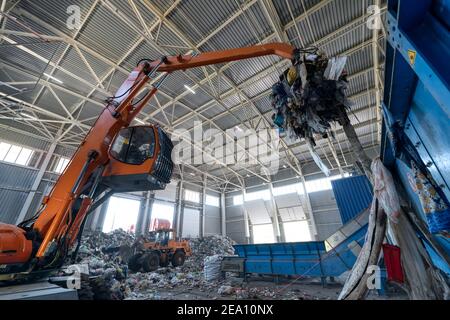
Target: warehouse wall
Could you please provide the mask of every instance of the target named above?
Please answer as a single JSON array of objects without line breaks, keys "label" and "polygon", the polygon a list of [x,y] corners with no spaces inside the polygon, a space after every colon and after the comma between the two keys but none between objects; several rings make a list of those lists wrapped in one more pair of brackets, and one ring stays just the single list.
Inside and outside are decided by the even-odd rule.
[{"label": "warehouse wall", "polygon": [[[51,143],[47,141],[34,137],[28,136],[12,130],[0,127],[0,141],[32,149],[41,156],[35,168],[16,165],[4,162],[0,162],[0,199],[2,206],[0,214],[0,222],[12,223],[15,224],[21,210],[29,192],[30,192],[38,174],[40,168]],[[36,194],[24,219],[29,218],[35,214],[41,205],[42,199],[51,189],[58,176],[50,172],[46,172],[37,189]],[[54,154],[58,156],[70,157],[74,150],[59,146],[55,150]]]},{"label": "warehouse wall", "polygon": [[342,226],[341,218],[336,202],[333,191],[331,190],[324,190],[326,191],[321,191],[310,193],[310,199],[315,221],[318,234],[318,241],[322,241],[326,239],[334,233],[338,229]]},{"label": "warehouse wall", "polygon": [[242,194],[239,192],[227,193],[225,198],[226,230],[226,235],[238,243],[242,244],[246,244],[245,230],[244,211],[244,207],[240,205],[236,206],[233,205],[233,197]]},{"label": "warehouse wall", "polygon": [[205,206],[205,236],[220,234],[221,234],[221,220],[220,197],[220,193],[214,192],[210,190],[207,190],[207,195],[213,196],[218,198],[219,202],[219,207],[208,205]]},{"label": "warehouse wall", "polygon": [[6,223],[15,223],[18,216],[22,208],[22,206],[29,192],[36,177],[38,170],[29,168],[27,168],[0,162],[0,202],[1,204],[0,221]]},{"label": "warehouse wall", "polygon": [[[335,198],[332,190],[326,190],[309,193],[313,215],[317,231],[317,237],[319,241],[326,239],[342,226],[342,222]],[[246,243],[245,235],[244,214],[244,206],[241,205],[233,206],[233,197],[242,193],[240,192],[232,192],[227,194],[226,199],[226,217],[227,235],[239,243]],[[302,196],[298,196],[294,193],[280,196],[275,196],[275,200],[280,214],[280,222],[292,220],[291,213],[287,220],[282,209],[291,208],[295,210],[296,219],[301,220],[304,215],[303,212],[308,210],[300,204],[299,200],[305,201]],[[299,183],[299,179],[286,176],[284,181],[273,182],[275,188]],[[259,185],[247,188],[248,193],[266,189],[268,187]],[[307,177],[307,181],[323,178],[323,175],[318,174]],[[259,223],[256,221],[252,221],[251,216],[250,219],[252,224]],[[270,201],[264,201],[265,204],[270,204]],[[255,203],[252,200],[250,204]],[[249,202],[245,204],[248,206]]]}]

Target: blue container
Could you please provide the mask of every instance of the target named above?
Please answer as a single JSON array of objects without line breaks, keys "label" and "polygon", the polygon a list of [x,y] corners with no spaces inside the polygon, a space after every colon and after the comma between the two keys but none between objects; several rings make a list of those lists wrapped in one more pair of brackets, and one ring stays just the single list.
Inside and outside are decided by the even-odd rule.
[{"label": "blue container", "polygon": [[243,258],[245,273],[249,274],[253,273],[257,274],[272,275],[286,275],[308,277],[335,277],[340,275],[346,271],[351,269],[356,261],[357,255],[351,250],[349,245],[356,241],[359,246],[363,246],[367,229],[367,224],[357,230],[335,248],[327,252],[325,242],[308,242],[286,243],[264,244],[234,245],[235,253],[239,256],[235,258]]}]

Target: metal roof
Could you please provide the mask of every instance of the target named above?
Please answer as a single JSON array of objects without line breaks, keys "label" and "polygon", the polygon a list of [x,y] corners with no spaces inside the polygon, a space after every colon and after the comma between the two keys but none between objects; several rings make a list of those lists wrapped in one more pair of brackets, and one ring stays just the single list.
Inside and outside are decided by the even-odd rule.
[{"label": "metal roof", "polygon": [[[348,93],[354,104],[350,117],[364,145],[372,147],[379,144],[376,105],[376,96],[379,92],[382,81],[375,82],[376,73],[382,76],[384,38],[381,31],[377,39],[366,24],[369,15],[367,9],[375,1],[345,0],[227,0],[220,1],[198,0],[62,0],[57,2],[49,0],[22,0],[13,5],[7,2],[6,12],[19,20],[3,18],[4,28],[0,32],[0,81],[26,91],[18,92],[5,86],[0,86],[0,94],[8,97],[1,100],[0,128],[7,128],[13,126],[25,133],[43,136],[47,142],[62,128],[62,145],[74,147],[80,142],[83,132],[87,132],[104,106],[103,100],[114,93],[141,58],[157,59],[163,55],[185,53],[191,50],[202,52],[273,42],[285,41],[298,46],[317,45],[329,55],[347,55],[350,80]],[[203,121],[204,129],[215,128],[224,133],[238,125],[243,129],[269,128],[272,112],[268,96],[271,86],[289,63],[277,57],[263,57],[179,72],[170,76],[139,118],[144,121],[160,123],[169,133],[181,128],[192,130],[194,120]],[[183,171],[187,180],[203,181],[202,175],[206,174],[211,186],[237,188],[248,175],[255,175],[263,181],[268,178],[260,174],[259,163],[252,166],[242,166],[217,163],[211,165],[185,165]],[[343,154],[348,151],[348,144],[339,126],[336,126],[336,142],[331,145],[325,140],[319,140],[318,153],[335,168],[348,165]],[[289,166],[298,174],[304,164],[312,161],[304,142],[283,140],[281,147],[281,163]],[[72,5],[79,6],[81,13],[81,27],[76,30],[67,27],[67,8]],[[19,114],[25,110],[42,121],[33,123]],[[375,46],[380,63],[376,71],[373,56]],[[339,164],[333,157],[330,147],[336,149]],[[195,90],[196,94],[189,93],[185,84]]]}]

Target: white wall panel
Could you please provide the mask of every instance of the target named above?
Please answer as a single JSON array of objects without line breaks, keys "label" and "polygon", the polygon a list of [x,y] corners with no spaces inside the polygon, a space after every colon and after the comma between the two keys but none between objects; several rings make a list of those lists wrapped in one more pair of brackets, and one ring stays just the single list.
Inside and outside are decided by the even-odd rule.
[{"label": "white wall panel", "polygon": [[155,191],[155,198],[157,199],[171,201],[175,201],[176,195],[176,190],[177,182],[173,182],[167,185],[165,190],[159,190]]},{"label": "white wall panel", "polygon": [[266,201],[262,200],[253,200],[255,201],[250,201],[245,203],[244,205],[248,213],[250,220],[253,225],[262,224],[269,224],[272,222],[270,216],[269,210],[270,210],[267,206]]},{"label": "white wall panel", "polygon": [[279,214],[281,218],[282,222],[288,222],[293,221],[306,220],[307,218],[303,209],[300,205],[295,207],[285,208],[280,208],[279,210]]},{"label": "white wall panel", "polygon": [[199,237],[200,231],[200,211],[198,210],[187,208],[185,206],[184,210],[183,219],[183,223],[182,236],[188,238],[195,238]]},{"label": "white wall panel", "polygon": [[288,194],[274,197],[277,204],[278,208],[286,208],[300,206],[302,205],[300,197],[297,193],[291,193],[293,194]]}]

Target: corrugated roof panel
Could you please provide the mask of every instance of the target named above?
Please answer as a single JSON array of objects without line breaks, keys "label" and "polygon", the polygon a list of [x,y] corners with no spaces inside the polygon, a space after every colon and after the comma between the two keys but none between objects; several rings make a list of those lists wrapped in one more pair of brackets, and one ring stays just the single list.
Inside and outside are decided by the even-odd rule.
[{"label": "corrugated roof panel", "polygon": [[291,11],[294,17],[296,17],[304,13],[304,9],[303,4],[307,10],[314,5],[320,2],[320,0],[306,0],[302,1],[294,0],[274,0],[273,2],[282,24],[285,25],[292,21]]},{"label": "corrugated roof panel", "polygon": [[267,95],[263,97],[255,100],[254,103],[257,107],[263,114],[267,112],[272,111],[272,104],[270,99],[268,95]]},{"label": "corrugated roof panel", "polygon": [[[203,105],[207,102],[211,100],[211,96],[208,94],[203,90],[199,88],[198,88],[194,91],[197,93],[193,94],[190,94],[179,100],[181,102],[193,107],[195,109],[196,109]],[[212,90],[206,85],[204,86],[210,90]]]},{"label": "corrugated roof panel", "polygon": [[69,6],[76,5],[80,8],[81,18],[81,22],[85,19],[87,14],[94,2],[94,0],[77,1],[75,4],[73,0],[58,0],[58,4],[56,6],[54,0],[41,0],[37,1],[29,0],[19,1],[19,7],[23,9],[47,23],[52,26],[68,35],[73,36],[77,30],[68,28],[67,23],[69,16],[67,12]]},{"label": "corrugated roof panel", "polygon": [[231,15],[239,9],[236,1],[210,1],[207,6],[203,0],[192,0],[188,1],[183,1],[167,16],[179,29],[184,31],[188,38],[196,44],[201,42],[208,34],[226,21],[229,17]]},{"label": "corrugated roof panel", "polygon": [[267,91],[270,87],[271,89],[272,85],[278,81],[279,75],[274,73],[272,73],[260,79],[251,85],[243,89],[247,96],[251,98],[256,96],[261,93]]},{"label": "corrugated roof panel", "polygon": [[350,96],[366,91],[370,90],[374,88],[374,77],[373,72],[374,71],[370,70],[367,72],[365,72],[357,76],[352,78],[349,82],[349,86],[347,92],[348,95]]},{"label": "corrugated roof panel", "polygon": [[175,1],[176,0],[152,0],[155,6],[161,9],[161,11],[165,12],[172,6]]},{"label": "corrugated roof panel", "polygon": [[[203,51],[221,50],[240,47],[244,47],[258,43],[258,39],[256,39],[255,35],[261,40],[273,33],[269,23],[262,12],[262,10],[258,4],[248,9],[252,14],[247,15],[243,14],[224,27],[216,34],[204,45],[199,48]],[[260,17],[256,21],[254,16]]]},{"label": "corrugated roof panel", "polygon": [[[279,57],[273,56],[265,56],[267,57],[262,57],[240,61],[235,63],[230,67],[225,70],[224,72],[234,83],[238,85],[248,79],[253,77],[262,71],[272,67],[276,63],[281,60]],[[276,72],[276,68],[275,70],[272,72]]]},{"label": "corrugated roof panel", "polygon": [[117,62],[124,54],[130,50],[132,46],[140,37],[136,32],[116,16],[107,8],[103,6],[97,6],[89,18],[78,38],[79,41],[95,51],[100,53],[112,61]]},{"label": "corrugated roof panel", "polygon": [[223,113],[226,109],[221,106],[221,105],[215,103],[210,107],[209,107],[200,113],[210,119],[218,115]]}]

